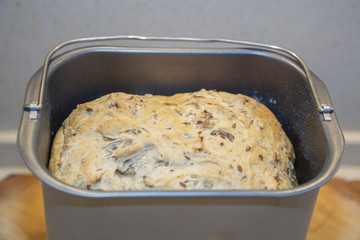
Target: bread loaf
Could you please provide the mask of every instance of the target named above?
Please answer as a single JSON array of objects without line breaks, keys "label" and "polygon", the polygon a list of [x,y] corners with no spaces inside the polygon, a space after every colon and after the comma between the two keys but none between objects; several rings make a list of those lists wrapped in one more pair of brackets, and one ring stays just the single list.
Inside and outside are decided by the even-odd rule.
[{"label": "bread loaf", "polygon": [[294,167],[295,154],[291,143],[274,114],[266,107],[252,98],[239,94],[231,93],[203,90],[197,92],[176,94],[172,96],[134,95],[119,92],[106,95],[93,101],[78,105],[63,123],[56,135],[53,144],[49,167],[50,172],[58,179],[68,184],[81,188],[106,191],[137,190],[222,190],[245,189],[265,189],[269,190],[290,188],[297,185]]}]

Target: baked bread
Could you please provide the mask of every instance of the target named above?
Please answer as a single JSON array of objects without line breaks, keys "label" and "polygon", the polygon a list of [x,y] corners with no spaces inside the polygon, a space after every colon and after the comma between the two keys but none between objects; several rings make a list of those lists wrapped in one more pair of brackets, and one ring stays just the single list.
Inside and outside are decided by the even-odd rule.
[{"label": "baked bread", "polygon": [[275,116],[268,108],[251,98],[240,94],[236,95],[224,92],[203,90],[197,92],[176,94],[172,96],[134,95],[119,92],[109,94],[90,102],[78,105],[64,122],[54,139],[49,167],[50,172],[58,179],[68,184],[81,188],[106,191],[133,190],[222,190],[245,189],[286,189],[297,185],[294,167],[295,154],[292,145]]}]

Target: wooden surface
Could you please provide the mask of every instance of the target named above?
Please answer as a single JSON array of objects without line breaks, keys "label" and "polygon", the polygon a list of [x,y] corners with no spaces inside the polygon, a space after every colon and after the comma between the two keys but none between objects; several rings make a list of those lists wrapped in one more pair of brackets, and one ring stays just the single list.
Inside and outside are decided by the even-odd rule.
[{"label": "wooden surface", "polygon": [[33,176],[27,175],[16,176],[10,177],[0,182],[0,240],[42,240],[46,239],[44,214],[42,196],[41,184],[39,180]]},{"label": "wooden surface", "polygon": [[[42,201],[41,184],[35,177],[26,175],[20,175],[7,178],[0,183],[0,240],[42,240],[46,239],[44,214]],[[309,230],[307,240],[346,240],[360,240],[360,181],[347,182],[341,179],[334,179],[321,188]]]},{"label": "wooden surface", "polygon": [[308,234],[308,238],[306,239],[313,240],[360,240],[360,181],[356,181],[348,182],[342,179],[333,179],[328,183],[321,187],[314,211]]}]

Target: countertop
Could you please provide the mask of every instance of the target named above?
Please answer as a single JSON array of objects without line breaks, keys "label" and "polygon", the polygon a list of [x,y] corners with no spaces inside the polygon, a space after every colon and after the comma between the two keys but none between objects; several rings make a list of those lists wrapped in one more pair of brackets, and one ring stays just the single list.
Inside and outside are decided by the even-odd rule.
[{"label": "countertop", "polygon": [[[44,213],[42,199],[41,184],[39,180],[31,175],[15,175],[5,179],[0,182],[0,239],[5,240],[45,240],[46,238]],[[360,240],[360,181],[349,181],[339,178],[334,178],[328,183],[321,187],[308,233],[307,240],[346,240]]]}]

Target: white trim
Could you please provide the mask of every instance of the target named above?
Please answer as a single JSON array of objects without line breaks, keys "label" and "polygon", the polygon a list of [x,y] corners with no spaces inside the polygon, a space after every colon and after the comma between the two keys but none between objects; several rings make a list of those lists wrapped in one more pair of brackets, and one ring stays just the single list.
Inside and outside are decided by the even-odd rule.
[{"label": "white trim", "polygon": [[[17,134],[17,130],[3,130],[5,131],[0,131],[0,144],[16,144]],[[347,144],[356,145],[360,144],[360,131],[343,131],[344,136]]]},{"label": "white trim", "polygon": [[335,175],[336,178],[341,178],[347,180],[347,181],[360,180],[360,166],[358,165],[342,164]]},{"label": "white trim", "polygon": [[0,181],[12,175],[16,175],[23,174],[30,175],[32,174],[30,170],[24,165],[25,166],[2,166],[0,169]]},{"label": "white trim", "polygon": [[360,131],[343,131],[343,132],[345,139],[346,144],[356,145],[360,144]]},{"label": "white trim", "polygon": [[[360,180],[360,166],[356,165],[345,164],[341,165],[335,176],[337,178],[341,178],[347,180],[347,181]],[[28,168],[24,165],[25,166],[4,166],[0,168],[0,181],[7,177],[11,175],[26,174],[32,174]]]},{"label": "white trim", "polygon": [[15,130],[6,130],[4,131],[0,131],[0,144],[16,144],[17,135],[17,131]]}]

